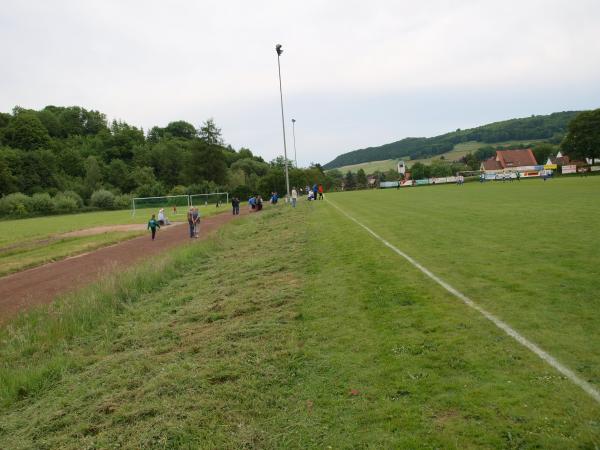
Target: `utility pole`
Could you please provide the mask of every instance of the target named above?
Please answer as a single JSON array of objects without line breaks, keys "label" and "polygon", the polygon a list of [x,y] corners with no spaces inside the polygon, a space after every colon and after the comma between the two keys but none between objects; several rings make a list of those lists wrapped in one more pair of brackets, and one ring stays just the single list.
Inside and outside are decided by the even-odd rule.
[{"label": "utility pole", "polygon": [[295,167],[298,168],[297,163],[297,155],[296,148],[295,129],[295,124],[296,120],[293,118],[290,120],[292,121],[293,129],[293,139],[294,149],[295,163]]},{"label": "utility pole", "polygon": [[280,94],[281,111],[282,123],[283,137],[284,151],[285,173],[287,195],[288,201],[290,197],[290,189],[289,180],[288,165],[287,150],[285,130],[285,125],[283,104],[282,89],[281,73],[280,64],[280,56],[283,52],[281,44],[277,44],[276,48],[278,67]]}]

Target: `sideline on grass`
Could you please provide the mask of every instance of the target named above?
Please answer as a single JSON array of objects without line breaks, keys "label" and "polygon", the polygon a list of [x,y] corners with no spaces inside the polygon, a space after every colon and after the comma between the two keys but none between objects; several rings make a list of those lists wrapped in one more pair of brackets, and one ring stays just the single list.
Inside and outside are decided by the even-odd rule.
[{"label": "sideline on grass", "polygon": [[438,277],[407,254],[403,252],[380,236],[369,228],[347,213],[333,202],[327,200],[331,205],[348,218],[364,229],[375,238],[396,253],[404,258],[415,267],[449,292],[460,299],[467,305],[477,311],[503,331],[519,343],[533,352],[540,358],[569,379],[569,380],[582,389],[597,402],[600,403],[600,392],[592,385],[580,377],[570,369],[561,363],[554,357],[526,338],[506,323],[480,306],[468,297]]}]

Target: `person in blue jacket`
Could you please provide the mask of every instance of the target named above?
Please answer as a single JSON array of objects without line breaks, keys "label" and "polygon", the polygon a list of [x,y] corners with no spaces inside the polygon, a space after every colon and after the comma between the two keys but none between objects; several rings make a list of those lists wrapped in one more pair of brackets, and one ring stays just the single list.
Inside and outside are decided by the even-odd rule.
[{"label": "person in blue jacket", "polygon": [[318,192],[318,185],[315,183],[312,188],[313,194],[314,194],[313,197],[314,200],[317,200]]}]

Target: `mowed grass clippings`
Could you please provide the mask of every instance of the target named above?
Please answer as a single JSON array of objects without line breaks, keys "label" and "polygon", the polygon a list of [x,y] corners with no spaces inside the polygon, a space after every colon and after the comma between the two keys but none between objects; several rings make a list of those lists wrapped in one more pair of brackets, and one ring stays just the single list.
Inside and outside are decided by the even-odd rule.
[{"label": "mowed grass clippings", "polygon": [[[546,181],[537,179],[508,182],[469,183],[461,187],[454,185],[379,191],[332,194],[328,197],[347,212],[450,284],[496,315],[600,389],[600,267],[600,241],[596,237],[600,224],[600,176],[562,178]],[[386,248],[381,257],[391,260],[397,257]]]},{"label": "mowed grass clippings", "polygon": [[[434,285],[402,259],[385,254],[385,248],[325,202],[301,203],[297,209],[275,209],[230,223],[212,242],[202,242],[161,259],[157,268],[147,267],[121,280],[112,278],[96,302],[84,296],[57,305],[49,319],[43,313],[19,320],[2,339],[0,357],[6,374],[0,382],[21,378],[22,390],[13,382],[0,411],[0,448],[523,448],[596,448],[600,441],[598,406],[588,396],[478,315]],[[36,381],[27,386],[28,375]]]},{"label": "mowed grass clippings", "polygon": [[[210,242],[201,242],[160,263],[158,268],[147,268],[106,288],[116,294],[112,306],[99,302],[85,302],[80,308],[78,297],[57,306],[54,324],[44,325],[44,314],[22,319],[5,334],[0,353],[3,369],[1,378],[4,409],[0,416],[0,448],[224,448],[259,447],[269,440],[260,424],[285,404],[297,362],[292,324],[296,321],[295,303],[300,297],[297,276],[303,249],[293,238],[298,229],[287,226],[290,219],[276,210],[233,223]],[[170,268],[174,263],[181,271],[175,275]],[[21,381],[26,387],[20,389],[11,380]],[[151,285],[150,290],[140,285],[140,279]],[[67,325],[61,327],[61,316],[65,316]],[[77,319],[84,323],[77,330]],[[162,276],[165,270],[172,278]]]}]

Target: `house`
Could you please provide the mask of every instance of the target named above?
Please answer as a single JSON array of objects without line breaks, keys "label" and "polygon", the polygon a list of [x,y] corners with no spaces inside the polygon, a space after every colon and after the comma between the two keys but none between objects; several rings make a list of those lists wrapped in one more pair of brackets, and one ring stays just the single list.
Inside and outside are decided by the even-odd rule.
[{"label": "house", "polygon": [[497,150],[496,155],[481,163],[481,170],[485,172],[525,172],[539,170],[538,164],[532,151],[529,147],[528,149],[504,150]]},{"label": "house", "polygon": [[559,166],[568,165],[570,164],[570,160],[569,156],[565,155],[564,156],[560,150],[555,157],[550,156],[547,161],[545,165],[555,165]]}]

